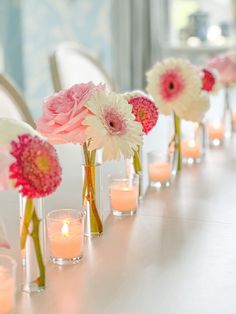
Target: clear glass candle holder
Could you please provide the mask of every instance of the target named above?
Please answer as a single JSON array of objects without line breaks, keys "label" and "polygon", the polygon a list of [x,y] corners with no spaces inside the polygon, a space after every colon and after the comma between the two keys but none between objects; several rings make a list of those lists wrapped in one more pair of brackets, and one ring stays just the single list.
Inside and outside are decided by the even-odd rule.
[{"label": "clear glass candle holder", "polygon": [[170,160],[170,156],[168,154],[164,154],[156,152],[149,152],[148,155],[148,166],[149,180],[149,184],[151,187],[160,188],[165,188],[170,186],[171,184],[172,170],[172,164]]},{"label": "clear glass candle holder", "polygon": [[223,144],[225,136],[225,128],[224,124],[220,121],[212,121],[214,122],[209,122],[207,128],[209,145],[212,146],[220,146]]},{"label": "clear glass candle holder", "polygon": [[78,263],[81,259],[83,254],[84,236],[84,211],[81,211],[73,209],[56,209],[49,213],[47,217],[47,225],[49,245],[50,255],[51,262],[61,265]]},{"label": "clear glass candle holder", "polygon": [[138,207],[139,191],[139,179],[138,175],[133,174],[128,177],[124,178],[116,177],[111,177],[110,182],[109,189],[110,203],[110,207],[114,216],[131,216],[135,214]]},{"label": "clear glass candle holder", "polygon": [[187,138],[182,140],[181,146],[182,162],[186,164],[191,164],[200,163],[202,159],[203,152],[202,143],[197,139],[191,138]]},{"label": "clear glass candle holder", "polygon": [[0,313],[3,314],[7,314],[12,313],[13,310],[15,306],[16,281],[16,262],[10,257],[6,255],[0,255]]}]

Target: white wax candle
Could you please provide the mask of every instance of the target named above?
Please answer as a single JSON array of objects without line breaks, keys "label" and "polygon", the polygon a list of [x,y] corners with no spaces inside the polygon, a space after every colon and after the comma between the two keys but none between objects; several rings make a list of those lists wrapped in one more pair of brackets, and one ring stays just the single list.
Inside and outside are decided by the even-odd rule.
[{"label": "white wax candle", "polygon": [[111,207],[112,209],[125,212],[134,210],[137,208],[138,196],[138,187],[136,186],[130,186],[132,187],[121,185],[123,184],[115,184],[110,186],[110,197]]},{"label": "white wax candle", "polygon": [[172,168],[170,163],[168,162],[154,162],[149,164],[149,177],[152,182],[166,182],[170,181],[171,177],[171,172]]},{"label": "white wax candle", "polygon": [[75,219],[70,217],[71,218],[64,218],[59,221],[55,221],[51,222],[48,228],[48,234],[51,256],[55,258],[70,259],[82,256],[83,246],[83,226],[81,222]]},{"label": "white wax candle", "polygon": [[16,291],[15,282],[15,278],[14,278],[7,273],[7,269],[3,268],[5,267],[0,266],[0,314],[9,314],[13,310],[15,303],[15,289]]},{"label": "white wax candle", "polygon": [[183,141],[181,146],[182,156],[186,158],[200,158],[201,156],[201,149],[200,144],[193,139],[188,139],[190,140],[185,140]]}]

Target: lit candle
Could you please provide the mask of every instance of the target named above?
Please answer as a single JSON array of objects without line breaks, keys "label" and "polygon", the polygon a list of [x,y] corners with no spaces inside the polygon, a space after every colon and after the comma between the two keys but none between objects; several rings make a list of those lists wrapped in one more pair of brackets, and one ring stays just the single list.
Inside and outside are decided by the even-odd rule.
[{"label": "lit candle", "polygon": [[232,115],[232,122],[235,127],[236,125],[236,112],[233,112]]},{"label": "lit candle", "polygon": [[213,123],[208,125],[208,135],[210,140],[223,140],[224,138],[225,130],[224,125],[220,122],[215,122]]},{"label": "lit candle", "polygon": [[2,260],[6,260],[2,263],[5,264],[6,262],[10,263],[8,267],[0,266],[0,314],[7,314],[11,313],[14,308],[15,302],[15,293],[16,289],[15,278],[15,269],[16,265],[14,261],[9,257],[1,255],[0,256],[0,264]]},{"label": "lit candle", "polygon": [[149,177],[150,181],[155,182],[166,182],[170,181],[171,177],[171,173],[172,169],[171,164],[168,162],[154,162],[149,164]]},{"label": "lit candle", "polygon": [[193,139],[186,139],[188,140],[183,140],[181,147],[181,151],[182,155],[184,158],[188,158],[197,159],[201,157],[201,149],[200,144]]},{"label": "lit candle", "polygon": [[113,210],[117,210],[123,212],[127,212],[131,211],[136,210],[138,201],[138,186],[130,186],[132,187],[121,185],[123,184],[115,184],[110,186],[110,197],[111,207]]},{"label": "lit candle", "polygon": [[58,217],[56,219],[52,217],[54,213],[62,212],[67,211],[67,212],[71,210],[57,210],[52,212],[48,216],[48,233],[50,253],[52,259],[55,263],[59,260],[78,260],[82,257],[83,247],[83,219],[79,219],[75,217],[70,216],[66,217],[66,214]]}]

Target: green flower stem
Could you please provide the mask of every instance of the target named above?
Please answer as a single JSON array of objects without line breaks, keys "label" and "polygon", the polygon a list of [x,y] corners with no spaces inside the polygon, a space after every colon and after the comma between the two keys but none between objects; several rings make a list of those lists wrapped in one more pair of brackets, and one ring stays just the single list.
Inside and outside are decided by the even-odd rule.
[{"label": "green flower stem", "polygon": [[37,280],[39,287],[44,287],[45,285],[45,267],[43,259],[41,247],[39,237],[39,231],[41,219],[38,219],[36,211],[35,212],[35,208],[33,214],[32,218],[33,226],[33,230],[31,234],[32,238],[34,242],[35,251],[39,269],[40,274],[38,279]]},{"label": "green flower stem", "polygon": [[137,174],[142,171],[142,169],[139,156],[140,152],[140,146],[138,146],[138,150],[136,151],[134,151],[133,162],[133,166],[136,174]]},{"label": "green flower stem", "polygon": [[94,167],[96,152],[92,150],[91,157],[86,145],[86,142],[83,146],[84,155],[85,159],[85,173],[84,186],[87,188],[83,188],[83,199],[87,198],[87,200],[90,204],[91,210],[90,214],[91,222],[90,220],[91,226],[91,228],[92,232],[97,233],[102,233],[103,231],[103,225],[96,206],[95,199],[95,165]]},{"label": "green flower stem", "polygon": [[182,166],[181,153],[181,121],[179,117],[175,114],[174,115],[174,121],[175,131],[175,135],[177,139],[176,148],[178,150],[177,161],[177,171],[181,171]]},{"label": "green flower stem", "polygon": [[[45,266],[43,260],[42,252],[40,244],[39,235],[40,220],[38,219],[35,207],[34,208],[33,200],[31,199],[27,199],[26,202],[24,215],[22,228],[21,233],[20,242],[21,250],[25,249],[26,242],[27,238],[29,235],[32,237],[34,244],[36,256],[40,274],[38,279],[37,277],[36,281],[40,288],[45,286]],[[31,221],[33,224],[33,230],[31,234],[29,232],[29,228]]]},{"label": "green flower stem", "polygon": [[27,237],[29,233],[28,231],[29,229],[30,222],[31,222],[34,210],[33,201],[32,199],[27,199],[26,203],[26,207],[25,208],[23,222],[22,227],[20,241],[20,246],[22,251],[25,247]]}]

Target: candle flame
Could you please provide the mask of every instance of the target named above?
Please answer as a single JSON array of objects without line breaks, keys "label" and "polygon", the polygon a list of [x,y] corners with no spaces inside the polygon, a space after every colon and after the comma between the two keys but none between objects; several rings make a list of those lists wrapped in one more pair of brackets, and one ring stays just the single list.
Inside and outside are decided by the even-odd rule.
[{"label": "candle flame", "polygon": [[188,146],[192,148],[196,146],[196,143],[194,139],[191,140],[190,139],[188,144],[190,145]]},{"label": "candle flame", "polygon": [[216,129],[220,129],[221,125],[222,124],[218,121],[217,121],[213,123],[213,128]]},{"label": "candle flame", "polygon": [[69,229],[68,222],[64,222],[62,227],[61,230],[62,235],[66,237],[67,236],[69,235]]}]

